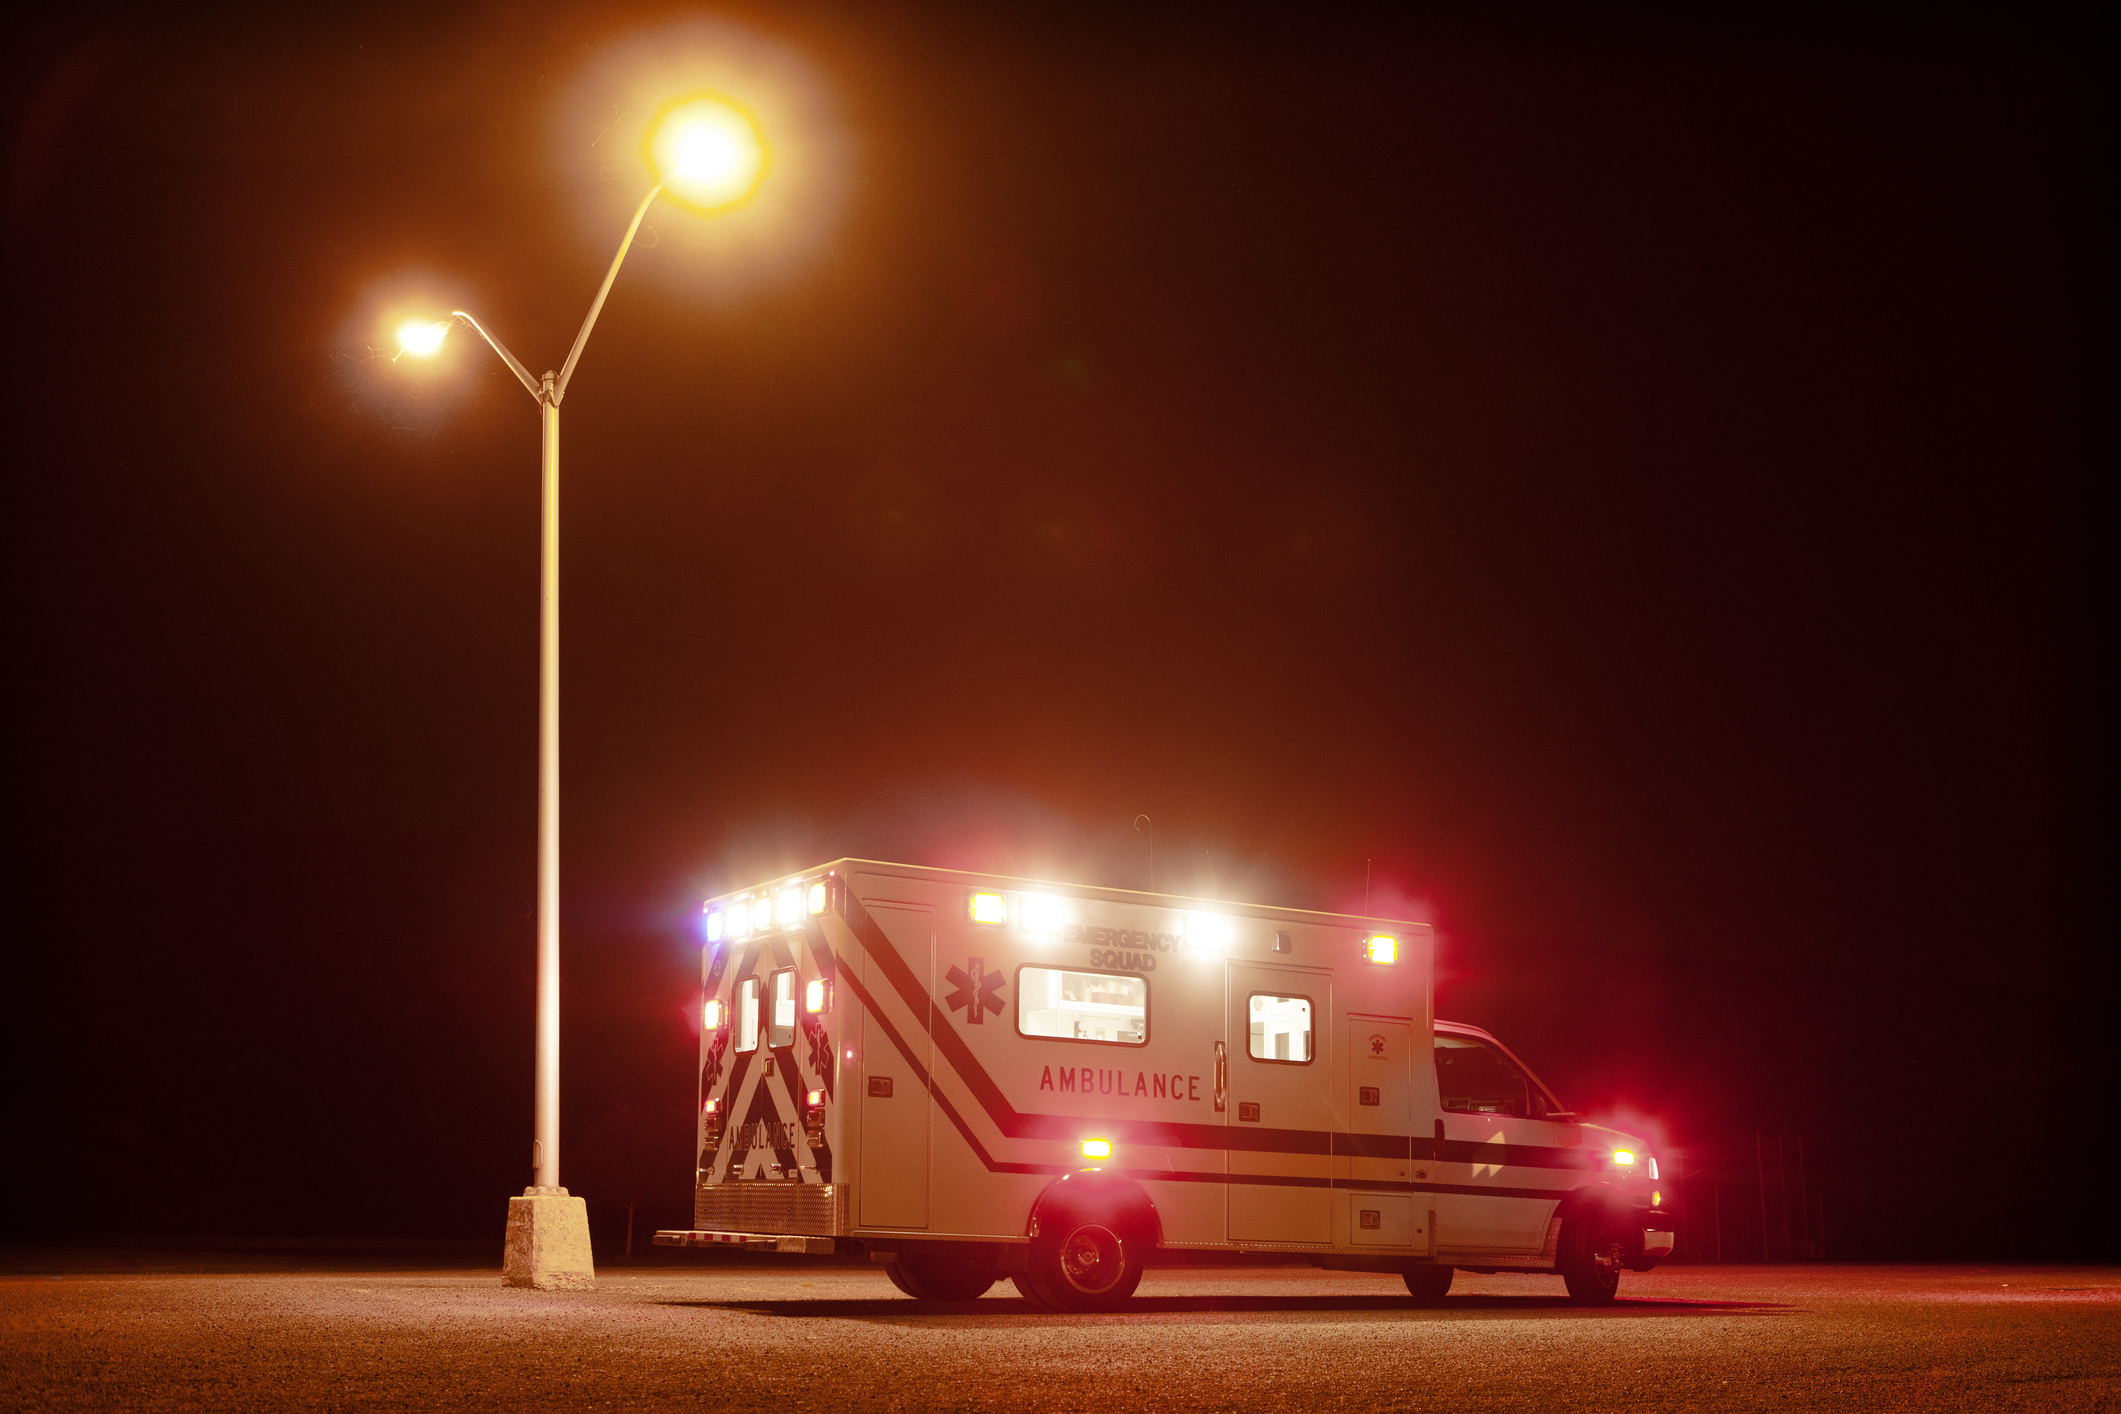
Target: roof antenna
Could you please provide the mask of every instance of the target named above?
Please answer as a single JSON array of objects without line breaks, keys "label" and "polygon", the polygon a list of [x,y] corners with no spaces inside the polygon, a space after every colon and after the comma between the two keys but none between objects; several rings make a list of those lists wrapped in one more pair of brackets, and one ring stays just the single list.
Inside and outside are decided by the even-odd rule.
[{"label": "roof antenna", "polygon": [[1365,907],[1365,915],[1370,912],[1370,903],[1373,859],[1366,858]]},{"label": "roof antenna", "polygon": [[1154,892],[1154,865],[1153,820],[1147,814],[1138,814],[1134,820],[1135,833],[1143,833],[1144,825],[1147,825],[1149,892]]}]

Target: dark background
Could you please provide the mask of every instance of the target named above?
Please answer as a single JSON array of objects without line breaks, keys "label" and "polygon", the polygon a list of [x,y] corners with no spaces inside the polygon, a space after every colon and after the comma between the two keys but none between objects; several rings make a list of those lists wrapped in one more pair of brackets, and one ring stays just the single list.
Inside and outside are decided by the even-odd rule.
[{"label": "dark background", "polygon": [[[846,853],[1142,888],[1152,816],[1159,888],[1425,917],[1440,926],[1440,1012],[1497,1029],[1573,1105],[1645,1125],[1705,1173],[1799,1141],[1831,1256],[2091,1257],[2114,1251],[2103,1102],[2112,1059],[2094,905],[2093,404],[2104,76],[2088,31],[2000,8],[1752,14],[1367,11],[811,6],[724,14],[809,67],[840,175],[789,254],[756,280],[666,208],[623,273],[566,404],[564,660],[565,1175],[613,1222],[585,1134],[657,1133],[678,1192],[686,1180],[700,897]],[[376,291],[414,281],[458,292],[536,369],[558,364],[642,182],[623,170],[585,197],[568,102],[614,41],[688,12],[502,5],[442,11],[75,10],[25,30],[8,55],[14,906],[8,911],[6,1224],[20,1236],[117,1232],[500,1237],[503,1199],[529,1181],[537,417],[498,362],[464,339],[426,371],[375,355]]]}]

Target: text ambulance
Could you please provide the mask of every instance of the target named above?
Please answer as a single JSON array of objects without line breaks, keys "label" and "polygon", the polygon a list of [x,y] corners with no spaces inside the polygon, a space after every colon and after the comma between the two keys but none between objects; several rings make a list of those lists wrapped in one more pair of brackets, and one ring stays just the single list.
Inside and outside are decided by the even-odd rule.
[{"label": "text ambulance", "polygon": [[1457,1269],[1559,1273],[1578,1302],[1610,1301],[1623,1268],[1646,1271],[1673,1246],[1654,1157],[1639,1139],[1580,1121],[1490,1034],[1432,1017],[1431,933],[1426,925],[1061,885],[849,859],[707,903],[695,1227],[657,1233],[658,1244],[816,1253],[867,1251],[910,1296],[971,1300],[1006,1275],[1032,1303],[1067,1310],[1111,1309],[1134,1292],[1150,1248],[1307,1254],[1321,1268],[1400,1273],[1416,1298],[1440,1299]]}]

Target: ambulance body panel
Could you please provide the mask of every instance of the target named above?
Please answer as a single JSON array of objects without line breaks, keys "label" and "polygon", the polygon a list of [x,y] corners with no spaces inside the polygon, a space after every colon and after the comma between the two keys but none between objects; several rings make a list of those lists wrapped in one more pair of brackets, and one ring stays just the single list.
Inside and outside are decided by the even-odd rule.
[{"label": "ambulance body panel", "polygon": [[[665,1245],[745,1245],[785,1251],[867,1250],[888,1259],[926,1252],[968,1281],[1045,1266],[1054,1285],[1053,1225],[1065,1215],[1082,1271],[1150,1247],[1309,1253],[1319,1264],[1386,1271],[1441,1264],[1556,1271],[1565,1212],[1594,1198],[1622,1232],[1646,1209],[1638,1169],[1613,1166],[1637,1141],[1578,1123],[1492,1036],[1432,1016],[1432,931],[1424,924],[1079,887],[850,859],[707,903],[695,1228],[657,1234]],[[1646,1270],[1660,1238],[1622,1235],[1607,1255]]]}]

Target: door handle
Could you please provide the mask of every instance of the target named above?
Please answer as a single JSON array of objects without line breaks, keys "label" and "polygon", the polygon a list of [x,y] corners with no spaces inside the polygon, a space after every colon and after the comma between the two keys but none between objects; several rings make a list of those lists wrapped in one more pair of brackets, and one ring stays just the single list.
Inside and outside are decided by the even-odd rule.
[{"label": "door handle", "polygon": [[1227,1075],[1227,1059],[1225,1043],[1218,1040],[1215,1045],[1214,1111],[1219,1113],[1226,1111]]}]

